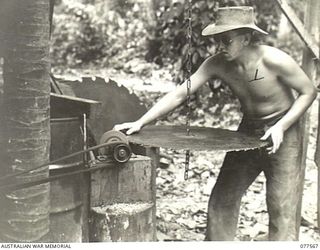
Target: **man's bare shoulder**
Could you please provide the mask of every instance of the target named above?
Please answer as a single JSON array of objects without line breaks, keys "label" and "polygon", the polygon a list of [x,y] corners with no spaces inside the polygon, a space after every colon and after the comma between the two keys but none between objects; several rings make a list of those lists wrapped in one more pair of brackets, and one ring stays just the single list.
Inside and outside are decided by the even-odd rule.
[{"label": "man's bare shoulder", "polygon": [[207,63],[210,64],[217,66],[222,64],[220,63],[224,63],[225,59],[223,57],[222,53],[217,53],[217,54],[209,56],[206,60]]},{"label": "man's bare shoulder", "polygon": [[281,70],[289,69],[294,65],[296,65],[296,63],[290,55],[289,55],[285,52],[277,48],[265,45],[261,45],[260,48],[262,52],[263,56],[263,63],[269,68],[276,71]]},{"label": "man's bare shoulder", "polygon": [[221,53],[219,53],[214,55],[213,55],[209,57],[205,60],[203,64],[205,68],[210,69],[210,71],[215,73],[215,75],[219,75],[223,70],[226,66],[226,62],[224,57],[223,57]]}]

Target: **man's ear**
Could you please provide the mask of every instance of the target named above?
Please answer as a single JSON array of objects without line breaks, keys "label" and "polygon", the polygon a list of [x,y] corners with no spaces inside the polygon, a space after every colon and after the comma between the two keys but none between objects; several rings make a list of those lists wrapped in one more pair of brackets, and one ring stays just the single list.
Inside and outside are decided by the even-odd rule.
[{"label": "man's ear", "polygon": [[243,44],[246,46],[248,46],[250,44],[251,40],[251,34],[250,33],[246,33],[244,36]]}]

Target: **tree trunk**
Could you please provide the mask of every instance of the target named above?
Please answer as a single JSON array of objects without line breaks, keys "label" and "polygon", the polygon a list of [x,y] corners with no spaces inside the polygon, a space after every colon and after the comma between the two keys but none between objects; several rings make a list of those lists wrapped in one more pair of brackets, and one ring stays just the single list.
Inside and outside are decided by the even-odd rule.
[{"label": "tree trunk", "polygon": [[[4,5],[7,16],[10,20],[4,29],[4,34],[7,41],[3,72],[4,84],[4,111],[1,129],[4,129],[3,141],[5,152],[4,157],[1,161],[1,169],[2,175],[21,172],[35,167],[49,161],[50,133],[50,111],[49,102],[50,96],[49,73],[49,0],[10,0]],[[11,192],[1,195],[0,236],[2,241],[9,242],[41,242],[49,230],[49,183]],[[21,175],[7,182],[27,182],[50,176],[48,167],[44,167],[30,173]]]}]

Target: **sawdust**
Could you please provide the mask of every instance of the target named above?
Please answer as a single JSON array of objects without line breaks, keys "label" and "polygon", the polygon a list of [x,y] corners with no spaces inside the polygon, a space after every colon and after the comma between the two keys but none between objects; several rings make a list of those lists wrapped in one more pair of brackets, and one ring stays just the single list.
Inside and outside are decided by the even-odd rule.
[{"label": "sawdust", "polygon": [[98,213],[103,214],[107,214],[112,216],[125,215],[131,215],[136,214],[140,212],[145,211],[150,208],[153,207],[153,203],[147,203],[140,202],[136,203],[119,203],[108,205],[102,205],[98,207],[94,207],[93,210]]}]

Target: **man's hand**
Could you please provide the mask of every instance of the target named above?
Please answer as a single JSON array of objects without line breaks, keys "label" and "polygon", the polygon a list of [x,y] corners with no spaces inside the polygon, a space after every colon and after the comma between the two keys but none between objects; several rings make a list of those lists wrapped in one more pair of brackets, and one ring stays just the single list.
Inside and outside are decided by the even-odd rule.
[{"label": "man's hand", "polygon": [[140,131],[143,126],[143,124],[138,120],[139,121],[124,123],[115,125],[113,129],[119,131],[126,131],[125,134],[130,135],[136,132]]},{"label": "man's hand", "polygon": [[267,140],[271,135],[273,146],[267,148],[267,150],[269,154],[276,153],[276,152],[279,148],[283,140],[284,134],[284,130],[282,127],[282,126],[275,124],[275,125],[268,129],[265,133],[260,139],[263,140]]}]

